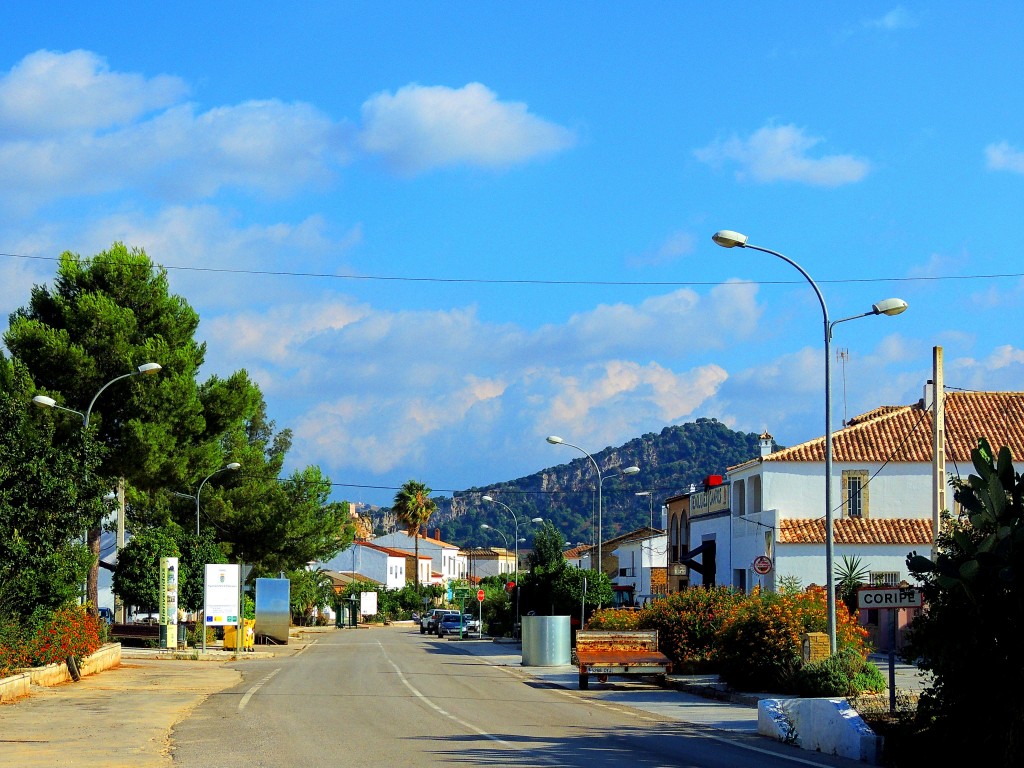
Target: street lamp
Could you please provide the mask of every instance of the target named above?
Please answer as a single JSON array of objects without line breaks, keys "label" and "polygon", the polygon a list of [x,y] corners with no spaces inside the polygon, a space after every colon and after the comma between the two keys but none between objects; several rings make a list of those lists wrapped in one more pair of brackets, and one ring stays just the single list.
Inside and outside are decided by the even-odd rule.
[{"label": "street lamp", "polygon": [[480,526],[482,530],[490,530],[498,533],[502,538],[505,546],[505,550],[507,554],[508,548],[508,543],[506,535],[499,529],[493,527],[485,523]]},{"label": "street lamp", "polygon": [[746,235],[731,230],[722,230],[715,233],[712,238],[715,243],[725,248],[744,247],[770,254],[779,258],[797,269],[812,287],[819,301],[823,315],[825,367],[825,514],[827,615],[830,651],[833,655],[837,649],[835,616],[836,600],[833,568],[834,552],[834,532],[831,482],[833,451],[832,443],[830,346],[833,328],[839,323],[871,315],[898,315],[907,309],[907,303],[901,299],[893,298],[884,300],[872,305],[872,311],[830,322],[826,303],[818,286],[810,276],[799,264],[777,251],[750,244]]},{"label": "street lamp", "polygon": [[[135,371],[115,377],[103,384],[93,397],[84,413],[77,410],[58,405],[53,398],[43,395],[37,395],[32,398],[32,402],[38,407],[61,410],[79,415],[82,419],[84,430],[88,430],[93,407],[101,393],[111,385],[124,379],[140,375],[152,375],[157,373],[163,368],[160,364],[153,362],[140,364]],[[87,578],[86,593],[86,600],[98,600],[92,589],[93,585],[98,585],[98,565],[93,565]],[[123,492],[118,514],[118,552],[123,545],[123,525],[124,507]],[[91,548],[95,545],[94,552],[98,552],[100,532],[86,531],[86,543]]]},{"label": "street lamp", "polygon": [[199,495],[203,493],[203,487],[211,477],[222,472],[235,472],[242,468],[242,465],[237,462],[231,462],[231,463],[216,470],[207,475],[200,484],[195,496],[188,494],[179,494],[175,489],[170,493],[174,496],[179,496],[183,499],[196,499],[196,536],[199,537]]},{"label": "street lamp", "polygon": [[[516,595],[516,620],[519,621],[519,591],[518,587],[519,583],[518,570],[519,561],[518,546],[519,541],[518,528],[520,520],[509,506],[495,499],[489,495],[483,495],[482,499],[488,502],[497,504],[507,510],[514,520],[515,526],[515,573]],[[529,522],[539,523],[543,522],[543,518],[540,517],[530,518]]]},{"label": "street lamp", "polygon": [[42,395],[38,395],[32,398],[32,402],[38,406],[52,408],[77,414],[82,418],[84,429],[89,427],[92,408],[101,393],[115,382],[138,375],[150,375],[158,373],[163,367],[157,363],[145,363],[139,366],[137,370],[117,377],[104,384],[96,393],[91,400],[85,413],[73,409],[58,405],[53,398]]},{"label": "street lamp", "polygon": [[[598,527],[597,536],[598,558],[598,572],[603,574],[602,543],[602,513],[603,477],[599,466],[593,456],[579,446],[567,442],[561,437],[552,435],[546,438],[547,442],[554,445],[565,445],[576,449],[588,457],[593,465],[598,477],[597,489],[598,493]],[[640,469],[636,466],[630,466],[619,472],[616,476],[630,475],[638,473]]]}]

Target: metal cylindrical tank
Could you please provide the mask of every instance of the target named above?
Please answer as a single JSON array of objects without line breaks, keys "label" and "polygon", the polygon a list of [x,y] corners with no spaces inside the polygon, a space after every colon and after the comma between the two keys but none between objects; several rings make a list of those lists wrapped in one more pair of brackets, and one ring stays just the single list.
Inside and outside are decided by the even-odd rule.
[{"label": "metal cylindrical tank", "polygon": [[521,616],[522,626],[522,665],[527,666],[557,666],[570,664],[571,658],[570,642],[571,638],[570,616],[527,616]]}]

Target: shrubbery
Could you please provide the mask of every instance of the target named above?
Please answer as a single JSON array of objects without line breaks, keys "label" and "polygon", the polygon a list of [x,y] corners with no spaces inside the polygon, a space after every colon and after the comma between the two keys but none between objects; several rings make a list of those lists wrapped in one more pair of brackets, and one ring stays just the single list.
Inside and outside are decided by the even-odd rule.
[{"label": "shrubbery", "polygon": [[824,589],[816,588],[788,594],[765,593],[755,589],[750,595],[725,588],[695,588],[667,596],[637,611],[607,610],[597,612],[587,625],[589,629],[625,630],[659,630],[659,649],[672,660],[675,673],[716,672],[734,688],[750,691],[796,692],[802,689],[822,692],[814,695],[843,695],[884,689],[885,682],[877,668],[865,661],[867,655],[866,632],[845,609],[836,612],[837,643],[842,652],[817,665],[801,665],[801,634],[827,631],[827,608]]},{"label": "shrubbery", "polygon": [[[793,678],[801,663],[800,634],[827,631],[827,608],[825,591],[819,588],[812,588],[804,592],[788,595],[756,591],[734,607],[724,622],[718,639],[717,670],[727,683],[742,690],[786,692],[792,690],[795,684]],[[836,613],[837,646],[841,649],[851,649],[862,659],[867,656],[866,632],[845,609]]]},{"label": "shrubbery", "polygon": [[595,612],[588,622],[586,628],[593,630],[630,631],[638,629],[640,614],[637,610],[617,609],[603,609]]},{"label": "shrubbery", "polygon": [[638,623],[639,629],[658,629],[660,650],[672,660],[674,671],[679,674],[685,674],[709,671],[714,665],[715,655],[724,621],[740,605],[748,598],[744,594],[729,589],[720,587],[710,589],[698,588],[686,590],[656,601],[641,610]]},{"label": "shrubbery", "polygon": [[852,648],[846,648],[823,660],[804,665],[796,674],[796,692],[803,697],[821,697],[850,696],[865,692],[878,693],[886,687],[886,681],[879,669]]},{"label": "shrubbery", "polygon": [[82,607],[69,605],[52,611],[39,609],[22,624],[11,618],[0,624],[0,676],[8,674],[11,670],[21,667],[32,667],[61,662],[72,656],[79,662],[101,646],[99,622]]}]

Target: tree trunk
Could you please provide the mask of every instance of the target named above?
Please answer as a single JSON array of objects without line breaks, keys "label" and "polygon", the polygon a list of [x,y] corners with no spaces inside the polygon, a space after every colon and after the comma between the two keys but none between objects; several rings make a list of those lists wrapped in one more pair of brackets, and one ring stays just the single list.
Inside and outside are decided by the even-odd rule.
[{"label": "tree trunk", "polygon": [[86,597],[88,610],[94,617],[98,616],[98,581],[100,545],[102,526],[97,526],[88,530],[87,537],[87,545],[92,557],[92,563],[88,573],[86,585]]}]

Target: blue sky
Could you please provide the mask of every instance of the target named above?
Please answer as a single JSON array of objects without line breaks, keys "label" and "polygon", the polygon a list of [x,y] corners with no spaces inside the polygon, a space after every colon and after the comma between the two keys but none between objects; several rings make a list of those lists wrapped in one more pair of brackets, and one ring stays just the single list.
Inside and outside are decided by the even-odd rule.
[{"label": "blue sky", "polygon": [[713,245],[713,232],[732,228],[800,263],[820,284],[833,319],[859,314],[884,297],[902,296],[911,306],[901,317],[859,319],[836,328],[835,418],[920,398],[935,345],[945,347],[947,385],[973,389],[1022,390],[1024,268],[1016,241],[1024,207],[1023,7],[1018,3],[582,3],[313,3],[277,10],[251,3],[180,3],[157,9],[120,4],[0,3],[0,311],[25,305],[32,284],[52,282],[56,257],[66,249],[89,257],[120,239],[169,268],[172,287],[197,309],[208,354],[203,376],[246,368],[265,391],[272,418],[295,431],[292,465],[318,463],[338,485],[335,497],[385,504],[409,477],[443,490],[515,478],[580,456],[543,442],[552,433],[594,452],[668,425],[712,416],[743,432],[768,430],[786,445],[823,432],[822,316],[816,297],[795,269],[770,255]]}]

